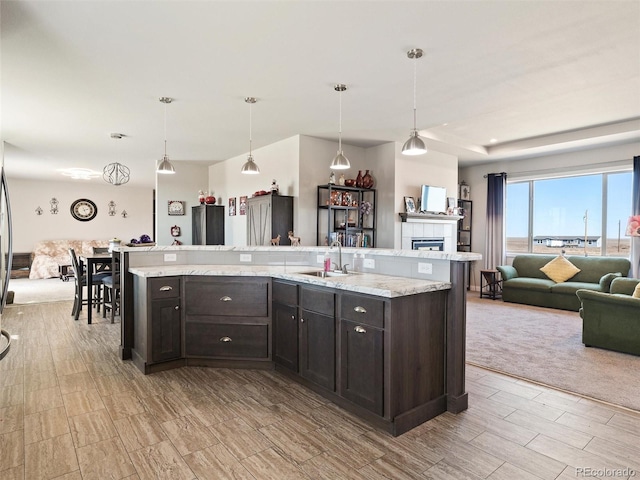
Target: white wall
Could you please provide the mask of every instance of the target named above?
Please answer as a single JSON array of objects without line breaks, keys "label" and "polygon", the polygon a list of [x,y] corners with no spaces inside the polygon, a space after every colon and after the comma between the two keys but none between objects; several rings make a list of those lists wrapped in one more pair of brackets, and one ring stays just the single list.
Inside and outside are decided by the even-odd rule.
[{"label": "white wall", "polygon": [[395,143],[395,175],[394,184],[395,200],[394,237],[393,248],[401,249],[401,221],[397,213],[405,212],[404,196],[411,196],[415,199],[420,198],[422,185],[440,186],[446,188],[448,197],[457,198],[458,170],[458,160],[456,156],[439,152],[429,149],[428,154],[417,156],[406,156],[401,153],[401,144]]},{"label": "white wall", "polygon": [[[486,214],[487,180],[483,176],[490,173],[507,172],[508,178],[530,178],[555,174],[560,175],[568,170],[589,172],[602,171],[608,164],[627,161],[631,168],[633,155],[638,155],[639,148],[637,144],[632,143],[622,145],[533,158],[524,160],[512,161],[507,160],[470,167],[460,169],[459,178],[470,185],[470,192],[473,203],[472,224],[472,252],[485,254],[485,228]],[[476,265],[473,272],[472,285],[479,286],[479,271],[484,265],[482,260],[480,265]]]},{"label": "white wall", "polygon": [[[209,188],[220,201],[221,197],[225,208],[225,245],[246,246],[246,215],[238,215],[239,197],[245,195],[249,198],[255,192],[261,190],[269,191],[273,178],[279,184],[280,194],[298,197],[299,193],[299,137],[295,136],[273,144],[253,150],[252,154],[256,163],[260,169],[260,175],[246,175],[240,173],[242,165],[246,162],[248,153],[241,155],[208,167]],[[228,202],[230,197],[236,197],[236,216],[228,216]],[[294,217],[294,227],[297,231],[297,218]],[[294,212],[297,212],[296,203],[294,199]]]},{"label": "white wall", "polygon": [[[300,136],[300,175],[299,182],[300,186],[297,217],[295,224],[296,234],[301,237],[303,245],[317,245],[317,185],[327,185],[332,171],[329,167],[338,150],[338,143],[307,136]],[[365,158],[365,152],[364,148],[343,144],[343,151],[351,164],[351,168],[346,170],[335,170],[337,183],[341,173],[345,173],[345,179],[356,179],[359,169],[364,174],[364,170],[368,168]]]},{"label": "white wall", "polygon": [[[175,225],[179,226],[181,230],[181,236],[176,238],[185,245],[192,245],[192,207],[199,205],[198,190],[208,191],[208,165],[200,163],[194,163],[178,161],[173,161],[176,173],[172,175],[157,175],[157,184],[156,193],[157,197],[156,210],[156,230],[153,237],[159,245],[170,245],[175,240],[171,235],[171,227]],[[185,202],[185,216],[168,215],[168,202],[174,200]]]},{"label": "white wall", "polygon": [[[43,240],[68,239],[88,240],[95,239],[107,240],[116,237],[126,242],[145,233],[151,235],[153,194],[152,189],[124,185],[116,187],[105,183],[78,181],[47,182],[12,178],[8,178],[8,186],[12,213],[13,233],[13,252],[31,252],[36,242]],[[81,198],[92,200],[97,205],[98,213],[93,220],[86,222],[75,220],[70,213],[71,202]],[[59,214],[50,214],[50,201],[53,197],[57,199]],[[116,216],[108,216],[108,204],[112,199],[116,204]],[[41,216],[34,212],[39,205],[43,212]],[[122,209],[127,211],[127,219],[121,216]]]},{"label": "white wall", "polygon": [[366,149],[366,159],[367,165],[372,171],[375,181],[374,187],[376,191],[376,242],[375,247],[382,248],[394,248],[394,232],[396,220],[398,212],[395,205],[395,165],[396,143],[387,143],[382,145]]}]

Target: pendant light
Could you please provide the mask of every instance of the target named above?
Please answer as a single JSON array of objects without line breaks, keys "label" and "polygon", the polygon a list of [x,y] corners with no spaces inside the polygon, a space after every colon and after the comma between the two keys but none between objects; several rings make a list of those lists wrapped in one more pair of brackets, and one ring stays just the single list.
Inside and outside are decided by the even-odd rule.
[{"label": "pendant light", "polygon": [[407,57],[414,60],[414,84],[413,107],[414,127],[408,140],[404,144],[402,150],[402,154],[407,155],[419,155],[427,153],[426,147],[423,141],[418,135],[417,124],[416,89],[417,77],[417,68],[416,63],[417,59],[421,58],[423,53],[421,49],[418,48],[407,51]]},{"label": "pendant light", "polygon": [[[130,179],[130,171],[128,167],[118,162],[114,162],[105,166],[103,170],[103,178],[106,182],[115,186],[119,186],[127,183]],[[111,133],[110,136],[113,139],[122,139],[125,135],[118,133]]]},{"label": "pendant light", "polygon": [[166,152],[167,137],[166,133],[167,129],[166,127],[167,123],[166,121],[167,115],[166,105],[172,102],[173,99],[169,97],[160,97],[159,101],[165,104],[164,121],[164,154],[162,158],[161,162],[158,166],[156,172],[159,174],[175,174],[175,169],[173,165],[172,165]]},{"label": "pendant light", "polygon": [[334,158],[329,168],[336,170],[349,169],[350,167],[350,162],[343,153],[342,149],[341,138],[342,129],[341,120],[341,100],[342,92],[346,90],[347,86],[344,84],[336,84],[333,89],[339,93],[339,146],[337,154]]},{"label": "pendant light", "polygon": [[260,171],[257,165],[254,161],[252,154],[252,121],[251,108],[252,104],[257,102],[256,98],[252,97],[246,97],[245,102],[249,104],[249,153],[248,158],[244,165],[242,166],[241,171],[242,174],[259,174]]}]

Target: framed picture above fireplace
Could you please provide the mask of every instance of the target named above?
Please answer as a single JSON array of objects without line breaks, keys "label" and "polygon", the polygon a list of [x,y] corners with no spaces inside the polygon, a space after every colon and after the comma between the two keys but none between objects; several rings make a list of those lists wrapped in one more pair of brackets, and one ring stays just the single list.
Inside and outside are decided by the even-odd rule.
[{"label": "framed picture above fireplace", "polygon": [[410,196],[405,196],[404,199],[405,205],[405,209],[406,213],[416,213],[416,209],[415,202],[414,198]]}]

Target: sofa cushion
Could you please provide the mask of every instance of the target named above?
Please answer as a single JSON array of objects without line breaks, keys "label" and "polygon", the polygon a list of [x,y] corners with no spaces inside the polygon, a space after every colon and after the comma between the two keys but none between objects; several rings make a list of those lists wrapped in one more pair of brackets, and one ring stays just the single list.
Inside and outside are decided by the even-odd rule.
[{"label": "sofa cushion", "polygon": [[523,255],[518,255],[514,257],[512,265],[517,271],[518,277],[524,277],[545,279],[549,279],[540,269],[550,261],[554,259],[556,255],[542,255],[527,254]]},{"label": "sofa cushion", "polygon": [[507,281],[508,282],[503,282],[503,287],[514,288],[528,290],[532,290],[548,292],[550,293],[550,289],[555,283],[551,280],[547,279],[527,278],[518,277]]},{"label": "sofa cushion", "polygon": [[601,277],[607,273],[616,272],[620,272],[625,278],[629,272],[631,264],[627,258],[617,257],[586,256],[580,255],[575,255],[565,257],[578,268],[582,271],[572,278],[572,281],[591,283],[598,283]]},{"label": "sofa cushion", "polygon": [[636,298],[640,298],[640,283],[637,284],[632,295],[632,297]]},{"label": "sofa cushion", "polygon": [[561,283],[557,283],[551,287],[551,292],[555,294],[559,293],[566,294],[574,295],[578,289],[582,289],[594,291],[600,291],[600,287],[599,284],[592,283],[576,282],[565,282]]},{"label": "sofa cushion", "polygon": [[548,276],[552,280],[558,283],[564,282],[575,276],[580,270],[563,256],[559,255],[539,269]]},{"label": "sofa cushion", "polygon": [[600,291],[607,293],[609,293],[611,284],[614,279],[621,276],[621,272],[617,272],[615,273],[609,273],[602,276],[599,281]]}]

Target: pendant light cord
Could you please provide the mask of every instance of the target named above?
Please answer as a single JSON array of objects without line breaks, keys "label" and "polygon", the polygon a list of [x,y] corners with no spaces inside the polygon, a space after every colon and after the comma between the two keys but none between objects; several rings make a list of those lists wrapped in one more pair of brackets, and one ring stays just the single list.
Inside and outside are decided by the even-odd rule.
[{"label": "pendant light cord", "polygon": [[166,148],[167,142],[167,105],[165,102],[164,107],[164,155],[166,158],[167,154],[167,150]]},{"label": "pendant light cord", "polygon": [[251,158],[252,150],[252,103],[249,103],[249,146],[250,148],[249,155]]},{"label": "pendant light cord", "polygon": [[342,152],[341,142],[342,124],[341,120],[342,112],[342,104],[341,99],[342,95],[342,91],[339,91],[339,152]]},{"label": "pendant light cord", "polygon": [[414,127],[414,131],[418,130],[417,129],[417,102],[416,97],[417,99],[417,86],[416,88],[417,80],[417,56],[414,56],[414,78],[413,105]]}]

